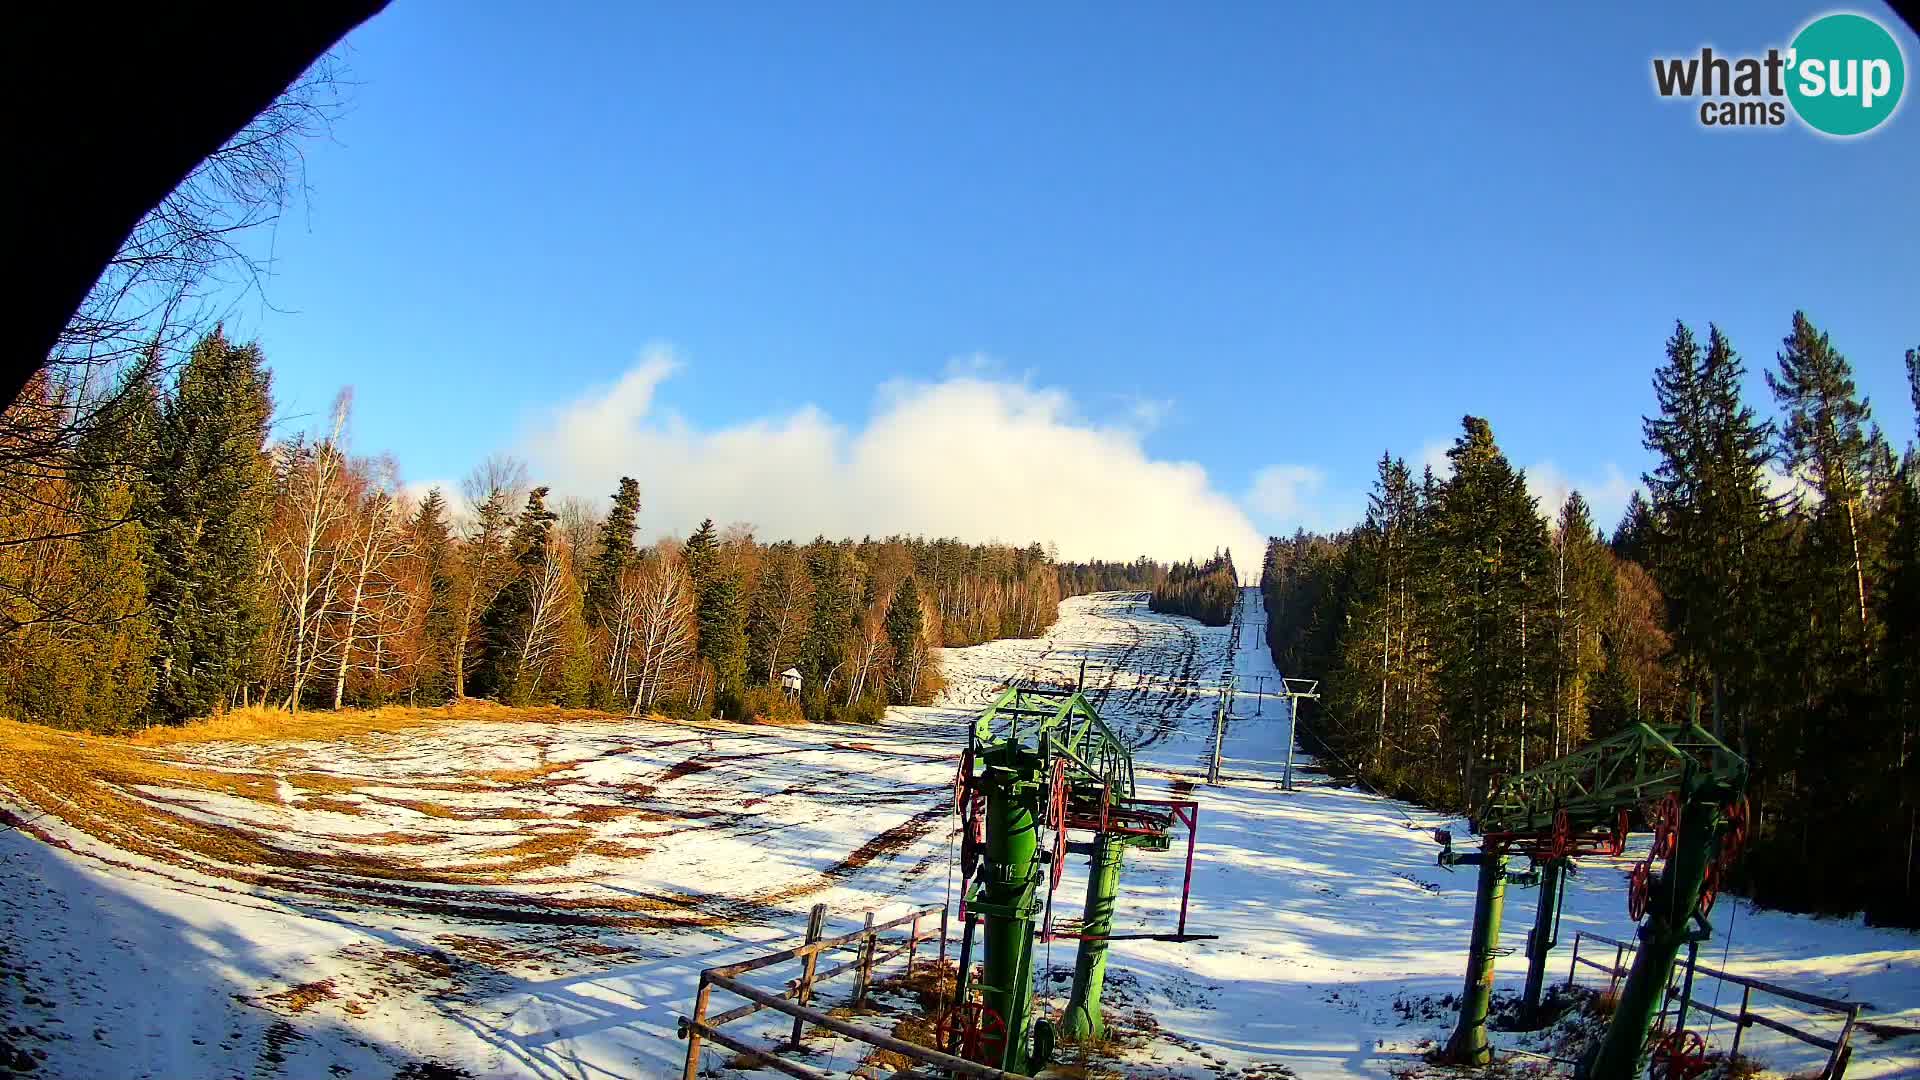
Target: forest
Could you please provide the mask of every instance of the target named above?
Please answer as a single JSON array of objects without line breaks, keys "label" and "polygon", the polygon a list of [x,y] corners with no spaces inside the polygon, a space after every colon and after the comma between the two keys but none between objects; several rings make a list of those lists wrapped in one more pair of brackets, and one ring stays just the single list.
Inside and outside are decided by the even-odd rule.
[{"label": "forest", "polygon": [[[696,716],[876,719],[888,704],[927,701],[941,684],[935,648],[1041,633],[1056,619],[1060,578],[1045,550],[914,538],[762,543],[747,527],[700,523],[686,540],[636,545],[643,509],[638,482],[623,478],[606,507],[532,483],[523,464],[498,456],[475,468],[458,494],[432,490],[410,501],[390,457],[357,455],[349,445],[351,395],[344,393],[317,430],[274,438],[270,371],[260,349],[212,331],[170,364],[157,346],[103,389],[97,379],[41,374],[0,418],[0,715],[75,729],[118,732],[257,704],[292,710],[401,703],[432,706],[464,697]],[[797,701],[776,690],[789,667],[803,674]]]},{"label": "forest", "polygon": [[1447,455],[1450,475],[1413,474],[1403,459],[1383,454],[1363,524],[1344,533],[1273,539],[1263,565],[1269,643],[1281,670],[1324,680],[1324,702],[1302,712],[1303,739],[1341,769],[1388,793],[1469,813],[1499,780],[1638,721],[1667,725],[1695,715],[1749,761],[1755,834],[1735,885],[1762,904],[1800,911],[1866,914],[1873,923],[1920,926],[1915,884],[1920,778],[1912,757],[1920,716],[1920,350],[1904,355],[1913,411],[1890,439],[1876,424],[1847,359],[1803,313],[1796,313],[1765,376],[1769,413],[1742,398],[1747,364],[1717,326],[1700,342],[1688,325],[1676,325],[1656,372],[1642,440],[1656,462],[1608,538],[1577,491],[1559,507],[1539,508],[1483,418],[1468,416]]},{"label": "forest", "polygon": [[1143,556],[1131,562],[1101,561],[1058,563],[1059,590],[1062,598],[1101,592],[1151,592],[1166,580],[1169,571],[1166,565]]},{"label": "forest", "polygon": [[1224,626],[1230,622],[1239,596],[1240,583],[1232,560],[1231,551],[1226,551],[1198,564],[1191,561],[1175,564],[1168,569],[1164,580],[1153,589],[1149,608],[1155,612],[1187,616],[1210,626]]}]

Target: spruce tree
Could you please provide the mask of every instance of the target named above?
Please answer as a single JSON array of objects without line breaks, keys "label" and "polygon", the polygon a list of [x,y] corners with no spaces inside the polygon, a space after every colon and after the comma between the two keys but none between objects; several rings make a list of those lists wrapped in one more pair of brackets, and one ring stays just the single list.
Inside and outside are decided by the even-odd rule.
[{"label": "spruce tree", "polygon": [[588,627],[600,627],[614,606],[622,574],[636,559],[635,533],[641,502],[638,481],[630,477],[622,477],[610,511],[600,527],[596,549],[586,571],[583,616]]},{"label": "spruce tree", "polygon": [[716,699],[722,693],[736,694],[743,688],[746,650],[745,613],[737,578],[723,566],[716,529],[711,519],[706,519],[686,544],[685,551],[689,574],[695,589],[699,643],[696,653],[707,667],[713,681],[711,689]]},{"label": "spruce tree", "polygon": [[829,684],[843,665],[853,632],[855,596],[846,554],[836,545],[818,537],[807,550],[807,570],[812,582],[813,610],[801,655],[801,668],[809,697],[829,692]]},{"label": "spruce tree", "polygon": [[509,544],[513,567],[512,576],[483,614],[480,624],[484,652],[473,681],[475,694],[491,695],[509,704],[528,704],[538,688],[532,684],[535,673],[522,670],[522,645],[536,609],[536,595],[542,571],[548,565],[556,515],[546,507],[547,486],[530,490]]},{"label": "spruce tree", "polygon": [[918,588],[910,574],[901,583],[892,596],[885,618],[885,629],[892,658],[890,685],[890,701],[894,704],[911,704],[918,689],[920,666],[920,654],[923,647],[924,618]]},{"label": "spruce tree", "polygon": [[410,524],[415,554],[421,565],[420,577],[426,588],[426,609],[422,630],[422,653],[415,689],[431,704],[443,703],[455,693],[456,669],[461,660],[459,646],[459,586],[455,547],[446,514],[446,501],[436,486],[421,501]]},{"label": "spruce tree", "polygon": [[1510,466],[1486,420],[1468,415],[1449,455],[1454,475],[1441,485],[1430,543],[1442,590],[1452,595],[1437,621],[1438,691],[1457,732],[1455,751],[1461,755],[1463,794],[1469,805],[1478,807],[1496,774],[1519,770],[1548,756],[1527,738],[1537,724],[1547,638],[1541,617],[1548,578],[1548,546],[1545,527],[1525,486],[1524,474]]},{"label": "spruce tree", "polygon": [[1616,555],[1644,565],[1648,560],[1655,525],[1651,508],[1641,491],[1637,489],[1632,492],[1611,540],[1611,547]]},{"label": "spruce tree", "polygon": [[1840,606],[1851,609],[1853,630],[1865,630],[1869,616],[1868,566],[1874,559],[1871,537],[1866,535],[1864,502],[1879,440],[1867,401],[1858,397],[1849,363],[1800,311],[1794,314],[1791,329],[1778,356],[1779,370],[1766,372],[1766,381],[1786,419],[1779,432],[1779,457],[1789,473],[1805,476],[1819,498],[1811,510],[1812,552],[1820,572],[1831,577],[1831,589],[1819,589],[1814,601],[1841,600]]},{"label": "spruce tree", "polygon": [[1716,728],[1727,710],[1738,714],[1743,725],[1750,719],[1748,706],[1761,697],[1756,680],[1763,662],[1753,647],[1756,632],[1770,624],[1780,559],[1777,506],[1765,487],[1773,425],[1760,421],[1741,399],[1740,385],[1745,370],[1732,346],[1716,327],[1710,329],[1708,348],[1700,350],[1687,327],[1679,323],[1667,349],[1667,363],[1656,374],[1655,387],[1660,416],[1642,419],[1646,447],[1660,457],[1653,473],[1642,476],[1649,490],[1655,525],[1649,553],[1650,567],[1671,607],[1674,645],[1693,684],[1708,689]]},{"label": "spruce tree", "polygon": [[1610,553],[1598,534],[1585,499],[1575,490],[1563,504],[1552,537],[1554,611],[1552,625],[1554,649],[1553,743],[1550,756],[1556,756],[1586,740],[1594,684],[1606,662],[1602,647],[1602,625],[1609,606],[1614,574]]},{"label": "spruce tree", "polygon": [[148,599],[158,637],[152,715],[159,722],[176,723],[223,708],[238,685],[255,674],[269,617],[261,579],[262,539],[269,512],[272,472],[263,448],[271,415],[270,377],[257,344],[235,345],[218,328],[196,343],[157,422],[137,514],[153,542]]}]

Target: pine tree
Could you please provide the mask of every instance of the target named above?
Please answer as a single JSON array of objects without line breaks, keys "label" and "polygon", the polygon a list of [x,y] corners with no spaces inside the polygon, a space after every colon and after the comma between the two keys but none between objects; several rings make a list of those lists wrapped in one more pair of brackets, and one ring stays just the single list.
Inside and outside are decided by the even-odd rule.
[{"label": "pine tree", "polygon": [[[1900,838],[1880,849],[1893,855],[1868,908],[1884,922],[1907,926],[1920,925],[1920,448],[1909,449],[1888,501],[1889,535],[1886,585],[1876,599],[1885,635],[1879,668],[1881,726],[1874,741],[1878,768],[1883,777],[1879,802]],[[1920,419],[1920,374],[1915,374],[1916,417]],[[1914,352],[1909,352],[1909,371],[1920,373]]]},{"label": "pine tree", "polygon": [[583,615],[588,626],[597,627],[602,625],[614,603],[622,575],[636,558],[635,534],[641,502],[638,481],[630,477],[622,477],[610,511],[600,527],[595,552],[588,566],[585,584]]},{"label": "pine tree", "polygon": [[[695,589],[698,630],[698,656],[706,665],[712,682],[710,689],[715,701],[722,693],[738,693],[744,686],[746,645],[745,616],[738,579],[723,566],[717,533],[711,519],[707,519],[687,542],[685,552],[689,574]],[[707,702],[697,691],[696,711],[702,710]]]},{"label": "pine tree", "polygon": [[602,660],[586,677],[587,699],[598,708],[610,708],[624,693],[624,685],[614,686],[618,671],[624,671],[629,658],[625,649],[624,627],[614,625],[622,617],[621,584],[627,571],[638,559],[634,538],[640,504],[640,491],[637,481],[630,477],[622,477],[607,517],[600,523],[593,554],[584,571],[585,578],[581,617],[592,648],[583,647],[578,654],[583,663],[595,654]]},{"label": "pine tree", "polygon": [[157,721],[174,723],[224,707],[235,690],[258,670],[261,644],[269,619],[260,571],[271,484],[270,464],[263,448],[271,415],[270,378],[257,345],[234,345],[218,329],[197,342],[158,421],[137,515],[153,540],[148,599],[158,636],[152,715]]},{"label": "pine tree", "polygon": [[537,692],[538,671],[528,665],[527,646],[528,635],[537,630],[536,621],[543,600],[552,586],[548,578],[563,561],[556,557],[554,527],[557,515],[546,508],[548,488],[542,486],[530,491],[509,543],[513,567],[512,577],[485,611],[480,622],[484,656],[473,677],[475,691],[510,704],[528,704]]},{"label": "pine tree", "polygon": [[1632,492],[1611,540],[1611,547],[1617,556],[1644,565],[1648,560],[1655,524],[1651,507],[1639,489]]},{"label": "pine tree", "polygon": [[1436,621],[1437,689],[1457,732],[1455,751],[1461,754],[1463,792],[1469,805],[1478,807],[1496,772],[1516,771],[1547,756],[1526,741],[1536,724],[1547,638],[1541,620],[1548,577],[1548,538],[1533,499],[1526,492],[1524,475],[1509,464],[1484,418],[1464,417],[1462,434],[1448,452],[1454,475],[1441,485],[1430,541],[1439,590],[1452,595]]},{"label": "pine tree", "polygon": [[1661,416],[1642,420],[1646,447],[1661,458],[1654,472],[1642,477],[1649,489],[1655,524],[1649,564],[1673,611],[1672,634],[1686,674],[1710,688],[1716,728],[1726,708],[1738,713],[1742,726],[1750,720],[1749,706],[1760,697],[1756,678],[1763,662],[1752,647],[1754,633],[1769,622],[1768,601],[1780,563],[1777,506],[1765,489],[1765,468],[1770,459],[1771,424],[1761,422],[1739,396],[1744,368],[1728,340],[1714,326],[1703,354],[1684,324],[1678,324],[1654,383]]},{"label": "pine tree", "polygon": [[[808,698],[824,702],[845,663],[853,631],[855,602],[854,583],[846,554],[836,545],[817,537],[807,550],[807,570],[812,584],[813,610],[801,655],[801,668]],[[809,709],[810,715],[819,716],[820,707]]]},{"label": "pine tree", "polygon": [[420,564],[420,578],[425,587],[427,608],[424,618],[420,666],[415,678],[415,689],[434,705],[444,702],[455,693],[455,672],[460,663],[459,634],[460,596],[456,550],[447,518],[446,503],[438,487],[431,488],[414,513],[410,527],[415,555]]},{"label": "pine tree", "polygon": [[914,703],[919,692],[925,657],[924,616],[919,592],[913,576],[908,575],[894,592],[887,612],[885,628],[892,661],[890,677],[890,701],[894,704]]},{"label": "pine tree", "polygon": [[483,619],[506,583],[512,579],[513,565],[511,545],[513,518],[506,489],[497,487],[489,490],[475,508],[472,527],[459,550],[458,581],[461,591],[455,648],[454,698],[467,697],[469,676],[485,663],[488,646]]},{"label": "pine tree", "polygon": [[1596,530],[1584,498],[1574,490],[1563,504],[1551,538],[1554,581],[1553,641],[1554,713],[1550,756],[1555,757],[1585,741],[1594,683],[1605,664],[1601,630],[1614,578],[1612,558]]},{"label": "pine tree", "polygon": [[1855,617],[1854,629],[1865,629],[1869,616],[1869,584],[1866,570],[1873,557],[1863,530],[1868,481],[1874,472],[1874,453],[1880,437],[1872,426],[1869,404],[1858,397],[1849,363],[1831,344],[1828,335],[1814,328],[1803,312],[1795,312],[1791,329],[1778,356],[1779,372],[1766,372],[1766,380],[1786,419],[1779,433],[1780,459],[1791,474],[1804,473],[1819,498],[1812,510],[1813,553],[1822,569],[1845,581],[1844,592]]}]

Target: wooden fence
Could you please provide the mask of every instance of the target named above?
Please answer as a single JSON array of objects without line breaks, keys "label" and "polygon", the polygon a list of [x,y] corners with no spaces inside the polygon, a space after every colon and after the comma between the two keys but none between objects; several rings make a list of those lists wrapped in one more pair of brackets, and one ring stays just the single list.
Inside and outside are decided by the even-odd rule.
[{"label": "wooden fence", "polygon": [[[807,1004],[818,984],[851,972],[855,977],[854,1004],[864,1004],[878,967],[904,955],[907,975],[912,974],[921,942],[939,940],[938,959],[945,960],[948,943],[948,916],[944,904],[926,907],[877,924],[870,909],[860,930],[824,939],[825,904],[813,906],[804,944],[701,972],[692,1017],[679,1017],[679,1035],[689,1043],[682,1080],[696,1079],[705,1042],[726,1048],[755,1064],[803,1080],[832,1080],[830,1074],[814,1066],[780,1056],[797,1048],[806,1027],[812,1025],[932,1067],[913,1076],[953,1075],[984,1080],[1025,1080],[1029,1078],[956,1057],[832,1015]],[[793,1018],[791,1037],[782,1044],[760,1044],[720,1030],[722,1026],[766,1010],[776,1011]],[[747,983],[741,976],[784,963],[799,964],[800,974],[779,991]],[[746,1003],[717,1014],[709,1014],[714,989],[742,998]],[[821,970],[820,957],[836,951],[852,951],[854,958]],[[883,937],[886,931],[907,927],[905,936]],[[938,927],[927,934],[928,923]]]},{"label": "wooden fence", "polygon": [[[1737,1056],[1746,1029],[1758,1025],[1828,1051],[1829,1059],[1820,1076],[1825,1080],[1841,1080],[1851,1056],[1850,1040],[1863,1004],[1818,996],[1757,979],[1731,974],[1696,962],[1685,955],[1677,959],[1675,971],[1685,973],[1678,992],[1670,984],[1661,1016],[1675,1015],[1674,1029],[1683,1028],[1689,1011],[1698,1010],[1735,1024],[1729,1057]],[[1567,985],[1572,986],[1581,965],[1595,969],[1609,976],[1609,992],[1616,992],[1629,970],[1622,964],[1636,949],[1636,945],[1584,931],[1575,934]],[[1841,1025],[1837,1037],[1828,1038],[1751,1010],[1754,991],[1805,1004],[1836,1015]],[[1743,988],[1739,1011],[1728,1012],[1711,1004],[1691,999],[1695,973]],[[1581,955],[1582,941],[1614,947],[1612,960],[1606,964]]]}]

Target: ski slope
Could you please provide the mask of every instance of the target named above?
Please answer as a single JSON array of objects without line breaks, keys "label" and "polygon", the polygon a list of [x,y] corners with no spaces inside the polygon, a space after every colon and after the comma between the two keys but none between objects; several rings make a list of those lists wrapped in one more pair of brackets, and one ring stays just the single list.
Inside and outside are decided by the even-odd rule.
[{"label": "ski slope", "polygon": [[[172,747],[170,762],[246,783],[130,785],[168,848],[88,825],[86,800],[51,803],[4,791],[18,826],[0,834],[0,964],[20,976],[2,999],[13,1046],[46,1054],[38,1076],[615,1077],[678,1075],[685,1046],[673,1034],[701,968],[790,944],[818,901],[848,930],[870,906],[881,915],[950,898],[950,785],[963,726],[1010,679],[1085,686],[1105,717],[1135,743],[1144,793],[1191,794],[1202,801],[1189,928],[1214,942],[1115,941],[1109,999],[1138,1029],[1123,1050],[1125,1075],[1176,1077],[1353,1077],[1427,1072],[1420,1055],[1452,1025],[1440,998],[1460,989],[1474,878],[1436,867],[1430,829],[1460,824],[1301,771],[1296,792],[1280,790],[1287,727],[1276,702],[1239,697],[1225,743],[1225,784],[1199,787],[1222,676],[1273,686],[1256,592],[1244,593],[1241,647],[1228,651],[1229,632],[1147,612],[1142,597],[1115,593],[1069,600],[1047,636],[945,652],[948,689],[936,707],[893,710],[884,726],[773,728],[593,720],[466,723],[323,743]],[[1883,1031],[1920,1027],[1920,940],[1913,935],[1753,910],[1723,899],[1716,921],[1732,929],[1702,952],[1718,967],[1869,1005]],[[1128,856],[1117,931],[1171,929],[1179,908],[1179,851]],[[1568,889],[1562,941],[1581,928],[1625,938],[1624,860],[1590,860]],[[1920,1073],[1920,1037],[1860,1034],[1849,1077]],[[1819,1054],[1757,1029],[1743,1049],[1782,1072],[1816,1066]],[[1064,996],[1071,943],[1040,947],[1051,1002]],[[1532,892],[1509,890],[1509,946],[1531,916]],[[1085,865],[1076,859],[1054,905],[1077,914]],[[1517,950],[1499,962],[1502,989],[1518,989],[1525,962]],[[853,1049],[826,1043],[815,1064],[850,1068]],[[745,1022],[742,1033],[770,1037],[780,1024]],[[1548,970],[1565,978],[1564,948]]]}]

